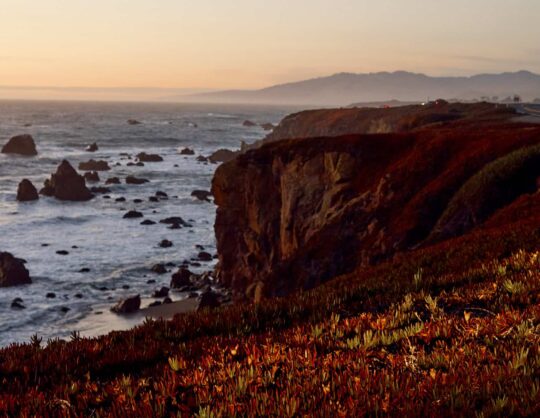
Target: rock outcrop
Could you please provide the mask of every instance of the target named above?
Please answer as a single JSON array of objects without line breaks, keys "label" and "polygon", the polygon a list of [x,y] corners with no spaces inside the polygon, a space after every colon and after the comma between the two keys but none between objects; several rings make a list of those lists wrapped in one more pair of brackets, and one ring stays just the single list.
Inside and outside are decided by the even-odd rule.
[{"label": "rock outcrop", "polygon": [[140,309],[141,304],[141,300],[140,295],[135,295],[137,296],[127,298],[117,303],[118,304],[111,308],[111,311],[118,314],[128,314],[136,312]]},{"label": "rock outcrop", "polygon": [[148,179],[140,178],[138,178],[134,176],[127,176],[125,180],[126,184],[136,185],[140,185],[146,183],[150,182],[149,181]]},{"label": "rock outcrop", "polygon": [[212,197],[212,193],[210,191],[202,190],[194,190],[193,192],[192,190],[191,196],[197,198],[198,200],[205,201],[209,202],[211,197]]},{"label": "rock outcrop", "polygon": [[5,252],[0,252],[0,287],[9,287],[33,283],[32,282],[29,273],[24,264],[23,260],[14,257],[11,253]]},{"label": "rock outcrop", "polygon": [[40,193],[47,196],[55,197],[60,200],[75,201],[86,201],[92,199],[93,195],[86,186],[84,177],[78,174],[74,168],[70,164],[67,160],[63,160],[61,164],[58,167],[56,173],[52,174],[50,179],[46,180]]},{"label": "rock outcrop", "polygon": [[[215,228],[219,258],[217,270],[219,282],[237,292],[237,297],[252,297],[260,291],[269,296],[284,295],[298,289],[308,289],[339,275],[391,258],[395,254],[423,245],[454,196],[467,181],[487,164],[517,149],[540,142],[540,126],[509,122],[510,112],[500,113],[492,107],[481,105],[474,115],[464,114],[454,121],[395,134],[368,134],[273,141],[257,149],[251,150],[218,167],[213,182],[212,192],[218,207]],[[461,235],[478,224],[472,223],[461,229],[459,224],[453,226]],[[411,120],[422,119],[426,114],[409,115]]]},{"label": "rock outcrop", "polygon": [[27,179],[23,179],[18,185],[17,196],[17,200],[22,202],[38,200],[39,198],[37,190],[33,184]]},{"label": "rock outcrop", "polygon": [[82,171],[107,171],[111,169],[109,165],[106,161],[99,160],[97,161],[92,159],[88,161],[80,163],[78,168]]},{"label": "rock outcrop", "polygon": [[156,154],[148,154],[144,152],[142,152],[136,155],[137,159],[142,162],[161,162],[164,160],[163,159],[160,155]]},{"label": "rock outcrop", "polygon": [[85,151],[90,152],[94,152],[98,151],[99,148],[96,142],[93,143],[89,145],[85,148]]},{"label": "rock outcrop", "polygon": [[32,136],[27,134],[12,137],[1,149],[1,153],[10,154],[17,154],[27,156],[33,156],[37,155],[36,145]]}]

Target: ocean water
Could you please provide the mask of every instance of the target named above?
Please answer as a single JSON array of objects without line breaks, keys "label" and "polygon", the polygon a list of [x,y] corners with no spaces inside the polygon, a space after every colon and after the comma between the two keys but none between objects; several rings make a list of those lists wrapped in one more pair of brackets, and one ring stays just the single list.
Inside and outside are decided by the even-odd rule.
[{"label": "ocean water", "polygon": [[[241,126],[244,120],[275,123],[292,110],[269,107],[213,105],[0,101],[0,145],[16,134],[29,133],[34,137],[40,155],[30,158],[0,154],[0,251],[8,251],[25,260],[33,281],[30,285],[0,289],[0,347],[13,342],[27,342],[34,333],[46,339],[57,337],[64,338],[77,330],[83,335],[97,335],[113,329],[124,329],[140,321],[140,317],[128,319],[112,315],[109,310],[119,299],[138,294],[143,298],[143,307],[148,304],[155,289],[169,284],[171,274],[156,275],[149,268],[158,262],[178,264],[197,256],[199,244],[214,255],[216,249],[213,228],[215,209],[213,203],[202,202],[190,196],[194,189],[209,189],[216,165],[196,162],[196,155],[207,155],[219,148],[239,149],[241,139],[249,143],[266,136],[262,128]],[[108,161],[113,170],[100,172],[101,186],[108,177],[118,176],[124,184],[106,186],[112,188],[111,200],[99,195],[89,202],[63,202],[43,196],[36,202],[19,203],[15,200],[18,181],[27,177],[39,189],[61,161],[66,158],[74,167],[90,158]],[[133,209],[143,212],[144,218],[156,221],[171,216],[181,216],[194,227],[170,231],[166,225],[141,226],[142,219],[122,219],[123,213]],[[121,153],[135,155],[141,151],[160,154],[165,160],[160,163],[145,163],[145,167],[129,166]],[[126,185],[123,181],[128,174],[151,180],[145,185]],[[147,199],[159,190],[166,192],[170,198],[154,204]],[[11,308],[11,301],[19,296],[27,309],[17,310]],[[179,148],[190,147],[197,153],[193,156],[179,155]],[[99,152],[85,152],[85,146],[93,142],[98,142]],[[175,246],[165,249],[157,245],[163,239],[170,239]],[[213,263],[203,263],[203,267],[191,269],[197,272],[212,269]],[[173,301],[188,297],[180,293],[171,293]],[[128,125],[127,119],[138,119],[141,125]],[[57,255],[57,250],[68,250],[70,255]],[[45,298],[48,291],[57,294],[54,299]],[[125,203],[114,202],[117,197],[126,197]],[[83,268],[90,268],[90,273],[78,272]],[[147,284],[150,279],[156,280],[157,284]],[[143,203],[134,203],[133,199],[142,199]]]}]

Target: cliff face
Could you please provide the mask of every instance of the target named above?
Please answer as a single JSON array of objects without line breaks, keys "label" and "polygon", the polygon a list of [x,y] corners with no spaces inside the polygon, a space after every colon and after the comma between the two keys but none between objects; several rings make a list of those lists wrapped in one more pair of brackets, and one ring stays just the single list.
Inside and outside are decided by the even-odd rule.
[{"label": "cliff face", "polygon": [[[395,254],[424,244],[453,197],[467,181],[487,164],[519,148],[540,142],[540,126],[508,123],[497,112],[495,117],[460,118],[435,127],[390,134],[369,134],[273,141],[257,149],[249,151],[218,168],[213,183],[213,192],[218,209],[215,227],[219,254],[218,274],[221,281],[242,296],[252,297],[261,292],[270,296],[283,295],[297,289],[308,289],[336,276],[391,257]],[[474,223],[458,230],[463,233],[474,227]]]}]

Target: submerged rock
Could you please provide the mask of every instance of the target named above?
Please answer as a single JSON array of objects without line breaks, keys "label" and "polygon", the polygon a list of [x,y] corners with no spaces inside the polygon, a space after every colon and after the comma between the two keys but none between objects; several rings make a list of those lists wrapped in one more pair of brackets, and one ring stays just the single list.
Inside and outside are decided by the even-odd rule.
[{"label": "submerged rock", "polygon": [[99,173],[98,175],[97,171],[92,171],[84,173],[84,177],[86,181],[91,182],[99,182],[100,180]]},{"label": "submerged rock", "polygon": [[170,240],[164,239],[158,245],[162,248],[169,248],[173,246],[173,244]]},{"label": "submerged rock", "polygon": [[257,126],[257,124],[249,120],[245,120],[243,123],[243,126],[246,127],[253,127]]},{"label": "submerged rock", "polygon": [[119,178],[117,177],[111,177],[106,180],[105,184],[121,184],[121,182]]},{"label": "submerged rock", "polygon": [[[106,187],[93,187],[89,189],[91,190],[90,191],[94,193],[104,194],[107,193],[111,193],[111,189]],[[110,198],[110,197],[111,196],[107,197]]]},{"label": "submerged rock", "polygon": [[141,218],[145,216],[140,212],[132,210],[133,211],[129,211],[123,215],[123,218],[126,219]]},{"label": "submerged rock", "polygon": [[96,142],[93,143],[87,146],[85,150],[88,152],[94,152],[98,151],[99,148]]},{"label": "submerged rock", "polygon": [[150,182],[149,181],[148,179],[140,178],[138,178],[134,176],[127,176],[125,182],[126,180],[126,184],[140,185],[146,183]]},{"label": "submerged rock", "polygon": [[128,119],[127,122],[129,125],[137,125],[141,124],[141,122],[135,119]]},{"label": "submerged rock", "polygon": [[152,266],[151,271],[157,274],[163,274],[167,273],[167,270],[164,264],[154,264],[156,265]]},{"label": "submerged rock", "polygon": [[198,200],[210,202],[209,196],[210,197],[212,197],[212,193],[210,191],[202,190],[194,190],[193,192],[192,190],[191,196],[197,198]]},{"label": "submerged rock", "polygon": [[24,260],[14,257],[11,253],[5,252],[0,252],[0,287],[9,287],[33,283],[32,282],[29,273],[24,264]]},{"label": "submerged rock", "polygon": [[188,226],[187,222],[184,221],[183,218],[179,217],[168,217],[170,218],[166,218],[159,221],[159,223],[163,224],[172,225],[177,225]]},{"label": "submerged rock", "polygon": [[195,153],[196,152],[192,149],[185,147],[187,148],[184,148],[180,151],[180,155],[194,155]]},{"label": "submerged rock", "polygon": [[58,167],[56,173],[52,174],[50,179],[46,180],[43,187],[40,192],[43,195],[55,197],[60,200],[77,201],[86,201],[92,199],[93,196],[86,186],[84,177],[78,174],[74,168],[70,164],[67,160],[63,160],[61,164]]},{"label": "submerged rock", "polygon": [[37,152],[34,140],[32,136],[27,134],[12,137],[2,148],[1,153],[10,154],[15,154],[27,156],[33,156],[37,155]]},{"label": "submerged rock", "polygon": [[27,201],[31,201],[38,200],[39,198],[37,190],[31,182],[27,179],[23,179],[18,185],[17,196],[17,200],[22,202]]}]

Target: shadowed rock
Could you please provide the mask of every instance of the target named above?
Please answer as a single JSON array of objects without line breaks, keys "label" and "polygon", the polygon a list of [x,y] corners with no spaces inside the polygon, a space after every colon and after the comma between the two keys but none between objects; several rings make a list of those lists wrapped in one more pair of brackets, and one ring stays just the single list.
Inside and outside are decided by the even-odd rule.
[{"label": "shadowed rock", "polygon": [[136,296],[128,298],[121,300],[118,304],[111,308],[111,311],[118,314],[128,314],[136,312],[140,309],[141,301],[140,295],[136,295]]},{"label": "shadowed rock", "polygon": [[85,150],[88,152],[94,152],[98,151],[99,148],[96,142],[93,143],[87,146]]},{"label": "shadowed rock", "polygon": [[12,137],[2,148],[1,153],[10,154],[17,154],[27,156],[33,156],[37,155],[37,152],[34,140],[32,136],[27,134]]},{"label": "shadowed rock", "polygon": [[61,164],[58,167],[56,173],[52,174],[50,179],[46,180],[40,193],[47,196],[56,197],[57,199],[71,201],[86,201],[92,199],[93,196],[86,186],[84,177],[78,174],[74,168],[70,164],[67,160],[63,160]]},{"label": "shadowed rock", "polygon": [[134,176],[127,176],[125,182],[126,180],[126,184],[139,185],[150,182],[149,181],[149,180],[142,178],[138,178]]},{"label": "shadowed rock", "polygon": [[141,218],[144,216],[141,212],[135,211],[128,211],[127,213],[123,215],[123,218],[126,219]]},{"label": "shadowed rock", "polygon": [[23,179],[18,185],[17,196],[17,200],[22,202],[27,201],[31,201],[38,200],[39,198],[37,190],[31,182],[27,179]]},{"label": "shadowed rock", "polygon": [[192,276],[195,276],[192,272],[185,268],[180,268],[177,272],[173,274],[171,279],[170,286],[173,289],[180,289],[187,286],[192,286],[193,284],[191,280]]},{"label": "shadowed rock", "polygon": [[211,290],[210,290],[203,293],[200,298],[199,304],[197,310],[199,311],[206,308],[209,309],[213,309],[217,308],[221,306],[221,303],[219,298],[219,294]]},{"label": "shadowed rock", "polygon": [[142,152],[136,155],[139,161],[144,162],[161,162],[164,160],[163,159],[160,155],[156,154],[147,154],[144,152]]},{"label": "shadowed rock", "polygon": [[208,198],[212,196],[212,193],[210,191],[202,190],[194,190],[191,194],[191,196],[196,198],[202,201],[206,201],[208,202],[211,200]]},{"label": "shadowed rock", "polygon": [[195,153],[195,151],[191,149],[186,147],[187,148],[183,148],[180,152],[181,155],[194,155]]},{"label": "shadowed rock", "polygon": [[79,170],[86,171],[106,171],[110,170],[110,167],[106,161],[98,160],[100,161],[97,161],[92,159],[86,162],[82,162],[78,165]]},{"label": "shadowed rock", "polygon": [[0,287],[9,287],[32,283],[29,273],[24,265],[24,261],[14,257],[11,253],[5,252],[0,252]]}]

